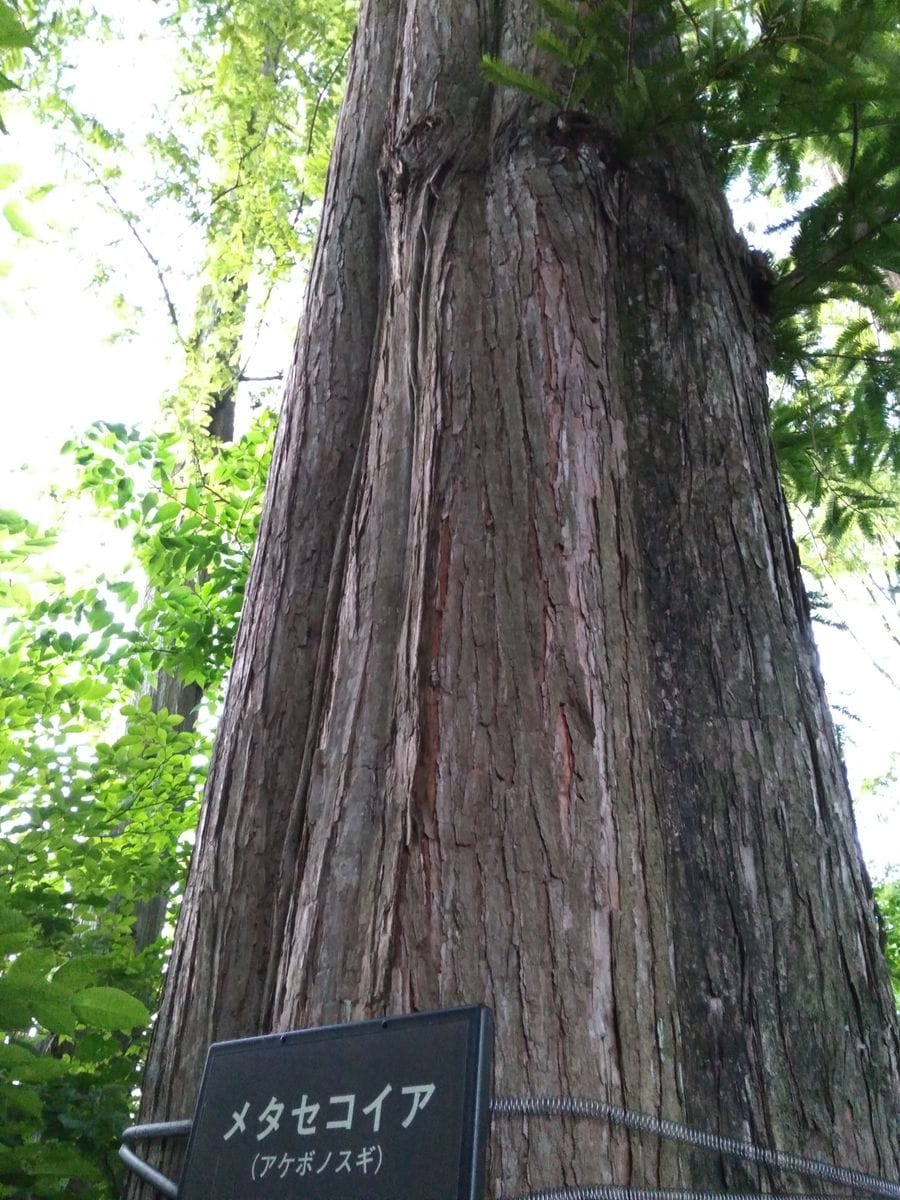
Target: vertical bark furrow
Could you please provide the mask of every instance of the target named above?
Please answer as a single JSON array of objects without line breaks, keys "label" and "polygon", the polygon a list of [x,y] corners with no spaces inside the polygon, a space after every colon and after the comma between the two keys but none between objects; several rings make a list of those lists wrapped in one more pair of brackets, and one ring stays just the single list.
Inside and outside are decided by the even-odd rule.
[{"label": "vertical bark furrow", "polygon": [[[225,1014],[244,1013],[224,1016],[215,1036],[315,1023],[483,999],[495,1008],[497,1092],[572,1092],[883,1171],[896,1153],[897,1044],[844,782],[821,690],[766,427],[764,348],[721,196],[692,154],[668,147],[611,170],[597,144],[561,146],[519,95],[489,92],[478,74],[478,53],[499,44],[507,61],[526,68],[537,9],[521,0],[498,6],[386,1],[365,7],[310,301],[316,324],[304,337],[286,413],[204,825],[223,843],[220,878],[204,834],[174,960]],[[490,1177],[493,1194],[569,1183],[758,1183],[758,1174],[615,1131],[534,1120],[495,1130]],[[259,950],[235,942],[244,923],[253,938],[282,937],[281,914],[265,917],[268,853],[291,818],[300,829],[281,866],[290,899],[274,996],[255,986]],[[364,402],[372,417],[350,521],[332,646],[318,649],[319,615]],[[162,1021],[186,1020],[195,1052],[209,1025],[178,988]],[[380,197],[377,219],[335,191],[347,171],[359,195]],[[384,242],[380,325],[363,306],[373,298],[379,237]],[[308,710],[315,671],[328,680],[319,721]],[[229,925],[215,926],[210,888],[216,883]],[[238,817],[260,779],[273,790]],[[229,961],[227,984],[209,980],[214,960]]]},{"label": "vertical bark furrow", "polygon": [[[293,848],[285,845],[286,831],[297,822],[296,791],[319,652],[320,617],[326,598],[342,510],[362,426],[378,306],[381,242],[377,172],[395,41],[393,0],[368,0],[349,69],[349,99],[341,119],[321,233],[312,270],[306,321],[317,330],[312,338],[301,334],[289,379],[259,541],[247,593],[266,596],[265,605],[246,607],[234,656],[231,680],[163,1003],[158,1018],[143,1088],[142,1119],[155,1120],[189,1115],[206,1048],[212,1040],[258,1032],[269,1025],[273,995],[266,985],[266,966],[272,945],[281,943],[284,912],[272,901]],[[155,1157],[161,1169],[178,1178],[181,1147],[175,1142]],[[132,1180],[129,1197],[149,1197],[150,1190]]]},{"label": "vertical bark furrow", "polygon": [[[635,268],[623,291],[643,289],[641,309],[631,306],[633,412],[629,442],[633,465],[665,482],[636,496],[656,672],[663,701],[658,740],[665,778],[662,797],[670,838],[669,890],[673,909],[696,913],[674,927],[680,1008],[693,1043],[681,1055],[689,1115],[700,1121],[706,1109],[702,1096],[719,1092],[722,1123],[840,1159],[859,1153],[860,1137],[846,1138],[828,1105],[834,1095],[868,1095],[874,1077],[880,1077],[880,1112],[891,1111],[897,1066],[895,1049],[872,1063],[852,1029],[890,1026],[890,1001],[882,986],[870,990],[864,955],[848,970],[845,942],[873,947],[871,920],[842,771],[836,757],[803,607],[783,602],[797,588],[794,556],[783,553],[788,534],[769,532],[784,517],[766,434],[764,359],[754,345],[752,304],[714,306],[708,249],[719,264],[727,263],[730,233],[708,200],[709,184],[685,163],[677,183],[688,199],[682,219],[695,229],[708,222],[706,243],[688,236],[707,289],[705,302],[694,295],[690,277],[671,254],[656,266],[658,245],[670,245],[656,188],[635,176],[621,236],[623,261]],[[755,848],[737,854],[745,840],[731,826],[735,810],[755,833]],[[753,1084],[744,1095],[721,1091],[728,1068]],[[703,473],[698,476],[696,448],[706,442]],[[765,909],[759,910],[758,877],[765,881]],[[691,357],[696,345],[707,347],[701,365]],[[886,1125],[869,1142],[869,1160]],[[683,443],[693,447],[689,472]],[[802,1053],[812,1037],[817,1054]],[[711,327],[704,338],[697,319]],[[741,279],[736,261],[729,275]]]}]

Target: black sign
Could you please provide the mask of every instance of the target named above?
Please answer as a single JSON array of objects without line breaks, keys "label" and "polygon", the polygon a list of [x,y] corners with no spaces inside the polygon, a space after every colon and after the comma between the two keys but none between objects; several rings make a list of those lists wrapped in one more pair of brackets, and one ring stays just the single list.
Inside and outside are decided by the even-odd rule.
[{"label": "black sign", "polygon": [[209,1050],[178,1195],[179,1200],[483,1200],[492,1041],[491,1013],[482,1005],[215,1044]]}]

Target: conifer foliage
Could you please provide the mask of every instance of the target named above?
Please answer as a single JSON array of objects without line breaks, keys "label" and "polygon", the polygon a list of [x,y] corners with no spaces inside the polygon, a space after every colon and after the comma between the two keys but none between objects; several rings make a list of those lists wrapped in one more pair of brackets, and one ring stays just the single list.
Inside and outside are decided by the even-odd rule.
[{"label": "conifer foliage", "polygon": [[701,133],[724,185],[744,174],[756,190],[800,202],[783,228],[791,233],[790,249],[780,258],[758,256],[760,302],[772,320],[772,368],[786,387],[774,407],[773,428],[783,477],[793,499],[813,505],[822,517],[825,535],[836,538],[855,524],[870,538],[885,530],[877,518],[893,506],[885,479],[900,470],[900,293],[900,42],[895,5],[881,0],[773,0],[725,5],[704,0],[669,2],[534,0],[548,21],[535,38],[535,71],[527,75],[494,58],[486,56],[483,69],[495,83],[519,88],[562,113],[590,120],[620,158],[638,155],[660,137],[677,140]]},{"label": "conifer foliage", "polygon": [[[18,81],[89,169],[98,203],[109,205],[146,248],[153,211],[169,205],[202,241],[196,304],[185,311],[171,283],[177,268],[152,256],[184,372],[175,396],[163,397],[161,429],[150,433],[102,423],[68,446],[83,490],[131,539],[145,598],[131,576],[70,585],[52,566],[53,536],[16,513],[0,511],[0,781],[3,791],[0,877],[0,1198],[40,1197],[89,1191],[102,1200],[118,1193],[116,1140],[129,1112],[167,941],[136,952],[133,935],[135,906],[164,892],[176,908],[208,761],[210,732],[230,659],[271,451],[274,419],[263,410],[232,447],[216,447],[208,434],[210,411],[251,384],[241,376],[247,350],[274,290],[292,280],[314,237],[355,8],[349,0],[245,0],[231,5],[175,0],[159,5],[160,19],[178,37],[182,68],[175,119],[147,131],[155,168],[136,207],[118,200],[127,138],[76,104],[62,83],[61,46],[87,29],[105,31],[110,20],[72,5],[0,2],[0,92],[17,93]],[[896,537],[900,433],[900,37],[894,0],[735,0],[533,0],[545,18],[527,74],[491,56],[482,65],[491,81],[529,94],[536,119],[574,123],[606,148],[610,170],[660,143],[703,139],[723,184],[746,179],[758,193],[782,197],[795,206],[780,232],[790,239],[781,255],[758,256],[760,320],[772,342],[772,427],[785,487],[830,541]],[[185,731],[177,714],[153,708],[146,694],[161,669],[201,688],[207,700],[198,730]],[[897,884],[883,890],[888,946],[898,980]],[[22,56],[34,45],[43,65]]]}]

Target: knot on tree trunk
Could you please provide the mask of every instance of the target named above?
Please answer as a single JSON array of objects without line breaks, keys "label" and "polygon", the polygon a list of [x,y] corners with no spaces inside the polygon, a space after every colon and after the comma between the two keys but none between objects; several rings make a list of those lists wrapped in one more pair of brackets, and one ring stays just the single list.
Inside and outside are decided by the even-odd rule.
[{"label": "knot on tree trunk", "polygon": [[453,135],[453,127],[446,114],[439,110],[434,110],[414,121],[406,122],[386,145],[381,168],[382,181],[388,196],[395,199],[402,197],[411,185],[433,180],[444,173],[454,159],[458,138]]}]

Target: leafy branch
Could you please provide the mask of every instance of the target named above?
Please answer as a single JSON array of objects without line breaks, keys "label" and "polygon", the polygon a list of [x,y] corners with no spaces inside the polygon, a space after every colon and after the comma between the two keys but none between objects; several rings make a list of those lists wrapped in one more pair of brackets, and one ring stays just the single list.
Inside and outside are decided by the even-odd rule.
[{"label": "leafy branch", "polygon": [[[825,503],[819,468],[835,482],[842,499],[829,504],[823,529],[840,538],[852,523],[876,536],[870,513],[879,503],[895,511],[895,499],[869,494],[880,470],[900,471],[900,433],[893,398],[900,394],[900,307],[896,295],[900,269],[900,102],[895,82],[900,76],[900,50],[894,6],[886,0],[739,0],[729,5],[710,0],[645,0],[638,21],[633,0],[611,0],[589,5],[566,0],[533,0],[546,21],[533,38],[539,71],[485,56],[483,73],[493,84],[514,89],[532,101],[578,114],[573,126],[584,138],[615,139],[617,164],[625,170],[661,140],[678,141],[700,130],[723,182],[744,171],[755,189],[798,195],[805,176],[827,164],[835,184],[781,226],[795,229],[789,255],[771,263],[772,287],[768,314],[774,367],[794,396],[776,409],[775,431],[783,474],[797,499]],[[840,304],[857,306],[861,319],[836,318]],[[809,440],[817,427],[821,445],[817,451]]]},{"label": "leafy branch", "polygon": [[176,308],[167,283],[165,273],[158,258],[152,251],[144,239],[134,217],[119,201],[95,164],[82,153],[76,152],[75,157],[84,165],[106,196],[113,208],[124,222],[152,266],[162,291],[170,322],[178,342],[185,348],[187,344],[182,334]]}]

